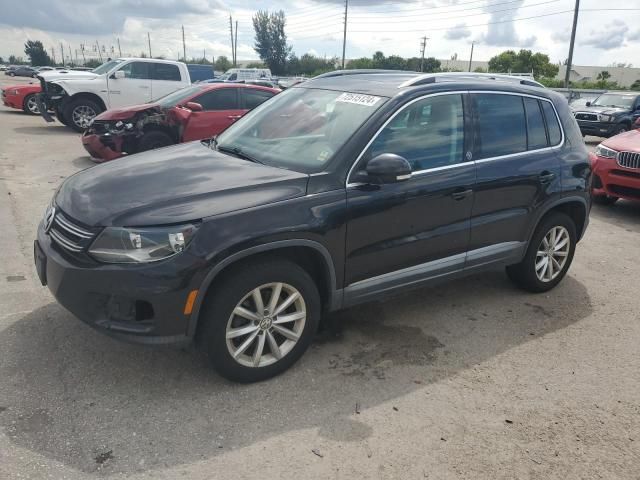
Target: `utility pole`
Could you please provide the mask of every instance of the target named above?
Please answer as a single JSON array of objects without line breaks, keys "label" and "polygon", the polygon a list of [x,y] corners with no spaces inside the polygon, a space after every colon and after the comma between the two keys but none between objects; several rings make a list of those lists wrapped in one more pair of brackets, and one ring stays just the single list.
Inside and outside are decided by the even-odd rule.
[{"label": "utility pole", "polygon": [[73,63],[73,57],[70,45],[68,44],[69,55],[70,63]]},{"label": "utility pole", "polygon": [[424,70],[424,63],[426,46],[426,42],[429,38],[425,36],[423,36],[421,42],[421,56],[420,71],[423,72]]},{"label": "utility pole", "polygon": [[64,53],[63,45],[61,41],[60,46],[61,50],[62,64],[63,68],[65,66]]},{"label": "utility pole", "polygon": [[230,33],[231,45],[231,49],[232,61],[234,67],[235,65],[235,48],[234,44],[233,25],[232,17],[231,14],[229,18],[230,24]]},{"label": "utility pole", "polygon": [[149,54],[149,58],[152,58],[151,45],[150,38],[150,34],[148,31],[148,40]]},{"label": "utility pole", "polygon": [[471,72],[473,55],[474,47],[474,41],[472,41],[470,57],[469,62],[468,68],[468,72]]},{"label": "utility pole", "polygon": [[186,56],[186,47],[185,38],[184,27],[182,24],[182,33],[183,51],[183,60],[186,64],[187,61]]},{"label": "utility pole", "polygon": [[234,45],[234,67],[237,66],[237,40],[238,26],[238,22],[236,19],[235,26]]},{"label": "utility pole", "polygon": [[580,0],[576,0],[574,13],[573,24],[570,43],[569,55],[567,61],[565,76],[565,88],[569,88],[570,76],[570,71],[571,73],[573,55],[575,38],[576,34],[577,25],[579,9]]},{"label": "utility pole", "polygon": [[75,53],[76,65],[79,65],[78,52],[77,48],[76,50],[75,48]]},{"label": "utility pole", "polygon": [[343,44],[342,59],[342,69],[345,69],[345,65],[346,45],[347,27],[348,11],[348,0],[345,0],[344,22]]},{"label": "utility pole", "polygon": [[206,61],[206,49],[203,49],[203,61]]},{"label": "utility pole", "polygon": [[96,40],[97,52],[98,52],[101,63],[103,62],[103,61],[101,53],[100,46],[98,40]]},{"label": "utility pole", "polygon": [[119,37],[117,37],[117,41],[119,53],[119,57],[122,57],[122,55],[120,43]]},{"label": "utility pole", "polygon": [[54,66],[56,62],[55,59],[55,54],[54,47],[51,47],[51,57],[54,64]]},{"label": "utility pole", "polygon": [[84,52],[85,50],[85,46],[84,44],[80,44],[80,48],[83,58],[83,65],[85,65],[86,64],[86,60]]}]

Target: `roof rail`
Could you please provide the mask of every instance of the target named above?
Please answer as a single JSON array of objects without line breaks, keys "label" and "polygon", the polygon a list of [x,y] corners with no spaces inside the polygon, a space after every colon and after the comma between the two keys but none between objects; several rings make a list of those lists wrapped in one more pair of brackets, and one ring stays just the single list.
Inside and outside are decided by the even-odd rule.
[{"label": "roof rail", "polygon": [[437,73],[425,74],[408,80],[399,85],[399,88],[435,83],[439,81],[483,80],[486,81],[493,81],[515,83],[523,85],[546,88],[544,85],[532,79],[524,77],[501,74],[466,72],[444,72],[442,73]]},{"label": "roof rail", "polygon": [[321,74],[317,76],[313,77],[314,79],[335,77],[352,75],[369,74],[419,74],[418,72],[412,71],[399,70],[377,69],[351,69],[347,70],[338,70]]}]

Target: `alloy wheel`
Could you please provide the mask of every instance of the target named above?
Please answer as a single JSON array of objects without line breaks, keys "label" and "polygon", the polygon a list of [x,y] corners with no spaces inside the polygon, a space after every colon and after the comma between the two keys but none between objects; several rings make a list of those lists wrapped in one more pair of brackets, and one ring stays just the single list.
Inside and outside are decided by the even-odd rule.
[{"label": "alloy wheel", "polygon": [[546,234],[538,247],[535,262],[535,269],[537,278],[542,282],[546,283],[555,279],[562,271],[567,261],[571,245],[569,233],[565,227],[561,226],[554,226]]},{"label": "alloy wheel", "polygon": [[26,104],[27,108],[30,112],[34,114],[38,114],[40,113],[38,107],[35,96],[31,96],[31,97],[27,99],[27,103]]},{"label": "alloy wheel", "polygon": [[83,129],[85,129],[89,127],[91,121],[97,114],[94,109],[89,106],[85,105],[79,105],[73,109],[72,114],[72,119],[75,125]]},{"label": "alloy wheel", "polygon": [[236,306],[228,320],[225,334],[228,351],[233,359],[240,364],[247,367],[262,367],[273,364],[287,355],[297,344],[303,332],[307,317],[306,305],[303,297],[296,288],[288,284],[279,282],[261,285],[244,296]]}]

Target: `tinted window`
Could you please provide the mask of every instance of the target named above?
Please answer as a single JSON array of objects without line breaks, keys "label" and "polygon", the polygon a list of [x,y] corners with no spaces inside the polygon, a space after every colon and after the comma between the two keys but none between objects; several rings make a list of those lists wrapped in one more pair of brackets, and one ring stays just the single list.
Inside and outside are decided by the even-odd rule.
[{"label": "tinted window", "polygon": [[413,171],[429,169],[459,163],[462,158],[464,131],[462,95],[445,95],[427,98],[416,102],[399,113],[378,135],[367,152],[365,158],[370,159],[380,154],[387,153],[393,153],[408,159]]},{"label": "tinted window", "polygon": [[479,159],[511,154],[526,151],[527,143],[525,117],[522,97],[514,95],[490,94],[473,94],[478,122],[477,129],[476,146]]},{"label": "tinted window", "polygon": [[531,150],[547,147],[547,140],[544,122],[538,100],[531,98],[525,97],[523,98],[525,106],[527,122],[528,142],[528,149]]},{"label": "tinted window", "polygon": [[244,88],[245,106],[246,109],[252,109],[256,107],[273,96],[274,94],[271,92],[256,89],[246,88],[245,90]]},{"label": "tinted window", "polygon": [[160,63],[153,63],[153,80],[174,81],[180,81],[181,79],[180,73],[179,69],[177,65]]},{"label": "tinted window", "polygon": [[149,64],[145,62],[132,62],[127,64],[119,69],[125,73],[125,78],[138,79],[150,79]]},{"label": "tinted window", "polygon": [[192,100],[202,105],[204,110],[234,110],[239,109],[237,92],[237,88],[221,88],[206,93]]},{"label": "tinted window", "polygon": [[549,142],[552,147],[559,144],[562,136],[560,128],[556,114],[554,109],[551,103],[547,101],[542,101],[541,104],[543,108],[549,135]]}]

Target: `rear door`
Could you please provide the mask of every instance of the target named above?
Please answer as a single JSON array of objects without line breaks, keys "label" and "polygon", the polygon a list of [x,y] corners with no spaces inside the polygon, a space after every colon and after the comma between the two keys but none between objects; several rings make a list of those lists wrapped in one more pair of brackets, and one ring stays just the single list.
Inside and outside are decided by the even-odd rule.
[{"label": "rear door", "polygon": [[175,91],[186,85],[181,76],[180,68],[175,64],[162,63],[158,62],[150,63],[152,80],[152,99],[157,99]]},{"label": "rear door", "polygon": [[150,63],[141,61],[132,61],[121,66],[118,70],[124,72],[124,78],[114,78],[111,74],[107,80],[110,105],[107,108],[113,108],[141,104],[151,101],[151,86]]},{"label": "rear door", "polygon": [[235,87],[221,87],[206,92],[191,100],[203,106],[203,110],[199,112],[192,112],[188,119],[183,132],[183,142],[208,138],[220,133],[244,114],[244,110],[241,109],[240,99],[238,93],[241,88]]},{"label": "rear door", "polygon": [[555,109],[548,100],[525,95],[493,92],[471,93],[474,110],[475,140],[474,158],[476,163],[477,179],[471,222],[471,233],[467,263],[468,267],[505,257],[518,257],[526,245],[530,225],[537,209],[561,191],[560,164],[554,147],[561,144],[561,131],[555,127],[553,131],[546,128],[545,113],[553,116],[557,128]]}]

